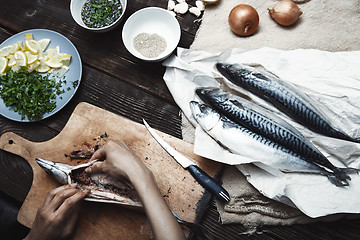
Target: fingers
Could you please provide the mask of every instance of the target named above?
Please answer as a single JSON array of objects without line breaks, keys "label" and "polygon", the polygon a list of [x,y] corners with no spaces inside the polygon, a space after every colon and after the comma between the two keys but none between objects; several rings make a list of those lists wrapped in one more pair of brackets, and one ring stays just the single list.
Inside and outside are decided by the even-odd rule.
[{"label": "fingers", "polygon": [[86,172],[84,173],[91,174],[96,173],[103,172],[103,167],[102,169],[103,162],[95,162],[84,170]]},{"label": "fingers", "polygon": [[71,184],[67,185],[63,185],[50,191],[46,198],[44,203],[43,205],[45,206],[49,204],[53,199],[56,195],[57,194],[65,190],[65,189],[72,188],[76,186],[76,184]]},{"label": "fingers", "polygon": [[75,188],[76,184],[73,184],[69,185],[65,185],[57,188],[51,191],[45,201],[44,206],[51,211],[56,211],[68,198],[73,199],[73,200],[69,203],[74,204],[86,196],[88,193]]},{"label": "fingers", "polygon": [[58,208],[58,214],[61,215],[66,215],[67,213],[72,214],[73,210],[74,209],[79,205],[80,201],[81,200],[90,192],[88,191],[83,191],[76,189],[74,190],[77,190],[74,194],[70,193],[68,194],[72,194],[72,195],[62,199],[63,200]]},{"label": "fingers", "polygon": [[106,158],[106,152],[105,148],[106,144],[105,145],[96,151],[95,152],[90,159],[90,161],[97,159],[102,160]]}]

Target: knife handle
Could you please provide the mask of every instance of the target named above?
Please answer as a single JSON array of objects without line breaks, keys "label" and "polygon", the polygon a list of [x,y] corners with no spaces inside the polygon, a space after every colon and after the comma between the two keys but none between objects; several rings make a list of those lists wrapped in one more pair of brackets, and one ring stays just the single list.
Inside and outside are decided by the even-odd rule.
[{"label": "knife handle", "polygon": [[227,191],[218,183],[211,177],[205,172],[197,166],[195,165],[190,165],[186,168],[191,174],[204,188],[208,190],[215,195],[216,198],[222,201],[227,202],[231,199]]}]

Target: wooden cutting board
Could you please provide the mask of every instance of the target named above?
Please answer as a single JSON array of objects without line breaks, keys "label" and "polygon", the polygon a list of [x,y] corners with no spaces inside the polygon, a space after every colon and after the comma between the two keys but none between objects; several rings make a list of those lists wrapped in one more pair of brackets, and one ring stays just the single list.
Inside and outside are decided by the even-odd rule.
[{"label": "wooden cutting board", "polygon": [[[196,211],[199,206],[199,202],[205,190],[195,181],[193,177],[165,152],[146,130],[145,126],[86,103],[80,103],[74,111],[64,129],[54,138],[45,142],[31,142],[11,132],[3,134],[0,138],[0,149],[19,155],[28,161],[33,171],[33,181],[32,186],[18,214],[18,221],[27,227],[31,227],[36,215],[37,210],[43,203],[49,191],[60,185],[35,162],[36,157],[73,165],[78,165],[80,161],[70,159],[64,155],[85,146],[84,142],[93,142],[94,138],[106,133],[112,140],[123,139],[137,154],[154,174],[159,188],[170,208],[186,221],[194,221],[196,217]],[[150,226],[144,213],[131,210],[115,204],[84,202],[76,231],[73,239],[148,239],[152,238]],[[193,145],[161,132],[157,131],[161,137],[180,152],[196,161],[200,167],[210,175],[214,176],[220,171],[221,165],[217,163],[193,154]]]}]

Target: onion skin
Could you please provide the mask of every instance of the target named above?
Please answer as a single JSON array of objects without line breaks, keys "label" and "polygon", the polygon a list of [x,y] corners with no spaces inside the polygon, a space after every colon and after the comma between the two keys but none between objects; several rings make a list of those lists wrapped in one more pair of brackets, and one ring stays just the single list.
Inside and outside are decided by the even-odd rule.
[{"label": "onion skin", "polygon": [[297,21],[299,17],[302,13],[301,9],[292,1],[290,0],[282,0],[278,2],[277,2],[273,8],[268,10],[269,15],[278,23],[281,25],[285,26],[289,26],[293,24]]},{"label": "onion skin", "polygon": [[231,11],[228,18],[228,22],[231,30],[236,34],[240,36],[248,36],[252,34],[257,30],[259,23],[259,17],[258,13],[252,6],[245,4],[240,4],[236,6],[235,6]]}]

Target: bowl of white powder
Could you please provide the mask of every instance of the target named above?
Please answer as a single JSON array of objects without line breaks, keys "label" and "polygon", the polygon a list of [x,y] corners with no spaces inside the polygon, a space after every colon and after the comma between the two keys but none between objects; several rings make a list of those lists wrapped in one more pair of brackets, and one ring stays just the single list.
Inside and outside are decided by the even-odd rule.
[{"label": "bowl of white powder", "polygon": [[132,55],[140,59],[147,61],[161,61],[168,57],[174,50],[177,46],[179,42],[181,34],[181,29],[179,23],[175,17],[171,12],[161,8],[155,7],[148,7],[137,11],[128,18],[124,25],[122,33],[122,38],[125,46]]}]

